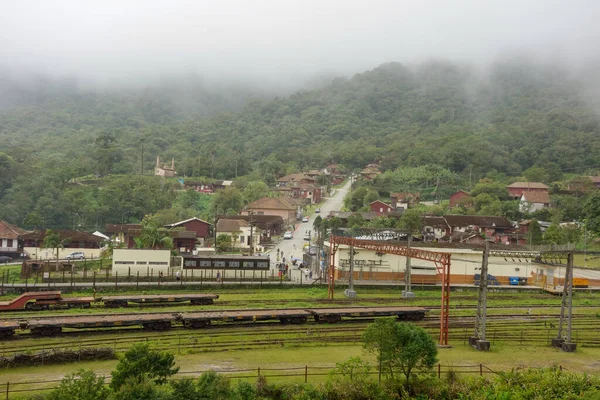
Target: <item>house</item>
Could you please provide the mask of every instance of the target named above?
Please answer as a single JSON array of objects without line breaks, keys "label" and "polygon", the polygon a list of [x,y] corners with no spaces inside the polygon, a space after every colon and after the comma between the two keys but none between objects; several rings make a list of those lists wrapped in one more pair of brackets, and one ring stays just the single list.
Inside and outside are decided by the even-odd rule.
[{"label": "house", "polygon": [[296,186],[302,184],[315,184],[316,180],[312,177],[306,175],[302,173],[297,173],[293,174],[290,174],[282,177],[277,180],[277,184],[279,187],[292,186]]},{"label": "house", "polygon": [[219,216],[218,220],[224,219],[229,220],[244,220],[260,229],[261,235],[260,243],[270,243],[273,236],[280,236],[285,230],[284,222],[281,216],[271,215],[261,215],[254,214],[250,215],[231,215]]},{"label": "house", "polygon": [[423,241],[436,241],[450,234],[450,228],[446,221],[445,217],[435,216],[426,216],[428,215],[422,217],[422,223]]},{"label": "house", "polygon": [[220,181],[216,181],[212,184],[214,192],[215,191],[222,190],[233,186],[233,181],[229,180],[222,180]]},{"label": "house", "polygon": [[171,167],[167,164],[163,164],[163,166],[160,165],[160,158],[158,155],[157,158],[155,169],[155,175],[157,176],[168,177],[176,177],[177,173],[174,166],[174,158],[172,158]]},{"label": "house", "polygon": [[288,197],[264,197],[253,202],[247,205],[244,210],[241,211],[240,215],[250,215],[251,212],[255,215],[271,215],[280,216],[284,221],[287,224],[294,222],[299,214],[299,208],[295,201]]},{"label": "house", "polygon": [[335,163],[334,163],[326,166],[323,171],[326,175],[339,175],[342,173],[340,169],[339,170],[339,165]]},{"label": "house", "polygon": [[395,210],[405,210],[412,207],[420,202],[420,193],[415,193],[406,192],[402,193],[390,193],[390,199],[391,207]]},{"label": "house", "polygon": [[130,249],[135,247],[135,243],[134,238],[139,236],[141,234],[142,226],[141,224],[105,224],[105,231],[112,239],[118,243],[126,244],[124,245]]},{"label": "house", "polygon": [[[306,204],[316,204],[320,202],[322,197],[322,188],[318,186],[311,184],[304,183],[290,187],[291,190],[287,192],[291,197],[295,199],[299,199],[303,200]],[[282,187],[279,189],[288,189],[288,187]]]},{"label": "house", "polygon": [[550,207],[550,198],[548,192],[538,191],[524,191],[520,199],[519,208],[521,212],[527,213],[531,213]]},{"label": "house", "polygon": [[453,235],[458,232],[478,235],[489,240],[497,243],[510,244],[511,240],[511,236],[515,229],[510,221],[506,217],[490,216],[462,215],[446,215],[444,217],[450,230],[450,235],[449,239],[454,240]]},{"label": "house", "polygon": [[[212,237],[212,224],[209,223],[196,217],[191,218],[171,224],[165,225],[165,227],[170,229],[177,228],[183,228],[184,231],[192,232],[194,233],[195,243],[201,247],[204,247],[207,239]],[[178,248],[182,246],[176,246]],[[195,246],[192,246],[192,250]]]},{"label": "house", "polygon": [[362,179],[369,181],[374,179],[379,175],[381,174],[380,167],[379,165],[375,163],[371,163],[361,170],[359,174]]},{"label": "house", "polygon": [[539,182],[516,182],[511,184],[506,187],[509,194],[513,199],[520,199],[524,191],[535,192],[543,192],[548,193],[549,187],[543,183]]},{"label": "house", "polygon": [[600,189],[600,176],[589,176],[590,179],[593,183],[595,188],[596,188]]},{"label": "house", "polygon": [[319,176],[323,175],[323,172],[319,170],[311,170],[307,172],[306,171],[305,175],[311,178],[315,179]]},{"label": "house", "polygon": [[469,203],[470,196],[467,192],[460,190],[460,191],[453,193],[450,197],[450,202],[449,200],[450,208],[453,208],[460,205],[468,207],[472,205],[472,201],[470,202]]},{"label": "house", "polygon": [[1,220],[0,221],[0,255],[7,255],[13,257],[19,256],[23,251],[23,242],[20,236],[26,234],[28,231],[25,230]]},{"label": "house", "polygon": [[210,183],[199,181],[194,181],[186,179],[184,183],[184,188],[185,190],[192,189],[200,193],[213,193],[214,191],[214,187],[212,183]]},{"label": "house", "polygon": [[230,219],[220,218],[217,223],[217,234],[220,235],[225,234],[232,237],[232,247],[239,249],[251,249],[249,250],[254,253],[254,249],[259,246],[261,237],[261,229],[255,226],[251,225],[248,221],[240,219]]},{"label": "house", "polygon": [[389,205],[380,200],[376,200],[370,203],[370,210],[378,215],[386,215],[394,210],[391,205]]},{"label": "house", "polygon": [[[59,259],[64,259],[69,254],[73,252],[83,252],[87,258],[96,258],[100,257],[101,248],[104,239],[95,235],[86,232],[70,230],[56,230],[52,232],[58,233],[60,240],[63,241],[63,248],[58,249],[58,255]],[[20,238],[23,242],[23,246],[24,252],[28,253],[31,258],[42,260],[43,259],[56,259],[56,249],[44,248],[43,243],[46,235],[46,231],[33,231],[20,235]]]}]

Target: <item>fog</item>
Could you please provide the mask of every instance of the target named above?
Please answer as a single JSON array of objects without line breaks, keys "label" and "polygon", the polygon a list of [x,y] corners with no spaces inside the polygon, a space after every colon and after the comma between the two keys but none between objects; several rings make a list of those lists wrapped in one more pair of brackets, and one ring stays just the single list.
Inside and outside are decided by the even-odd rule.
[{"label": "fog", "polygon": [[598,59],[600,2],[579,0],[484,0],[403,0],[341,1],[319,0],[286,1],[282,0],[230,0],[210,1],[146,0],[142,1],[84,0],[44,1],[21,0],[0,2],[0,66],[17,74],[35,72],[60,77],[72,77],[81,82],[97,85],[139,83],[164,79],[175,75],[198,74],[213,80],[258,80],[291,87],[323,76],[348,75],[370,69],[384,62],[416,63],[429,58],[484,64],[504,55],[518,53],[580,67]]}]

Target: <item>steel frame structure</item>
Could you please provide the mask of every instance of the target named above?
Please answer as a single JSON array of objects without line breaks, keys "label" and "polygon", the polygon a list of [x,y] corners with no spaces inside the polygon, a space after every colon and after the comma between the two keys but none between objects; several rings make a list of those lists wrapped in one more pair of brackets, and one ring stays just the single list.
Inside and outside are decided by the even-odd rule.
[{"label": "steel frame structure", "polygon": [[329,282],[328,299],[334,299],[335,255],[340,245],[345,245],[392,254],[434,262],[438,273],[442,275],[442,291],[441,302],[440,323],[439,346],[448,346],[449,314],[451,253],[435,252],[424,250],[417,248],[410,248],[396,244],[384,243],[378,241],[357,239],[352,237],[338,236],[332,236],[329,238],[330,246]]}]

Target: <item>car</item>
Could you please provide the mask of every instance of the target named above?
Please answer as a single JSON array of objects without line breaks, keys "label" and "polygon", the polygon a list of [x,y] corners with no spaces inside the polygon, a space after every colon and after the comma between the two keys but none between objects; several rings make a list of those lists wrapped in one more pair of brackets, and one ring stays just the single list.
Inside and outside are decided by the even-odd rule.
[{"label": "car", "polygon": [[12,258],[8,256],[0,256],[0,263],[7,263],[13,260],[12,259]]},{"label": "car", "polygon": [[317,255],[318,250],[316,246],[311,246],[308,250],[308,254],[313,256]]},{"label": "car", "polygon": [[309,222],[309,218],[308,217],[304,217],[302,220],[302,222],[305,222],[303,223],[308,222]]},{"label": "car", "polygon": [[310,232],[306,232],[304,235],[304,240],[308,240],[309,241],[311,240],[311,236]]},{"label": "car", "polygon": [[64,258],[67,260],[84,260],[85,258],[85,254],[82,252],[74,252],[69,254]]},{"label": "car", "polygon": [[293,237],[293,233],[290,231],[286,231],[284,234],[284,239],[292,239]]},{"label": "car", "polygon": [[315,211],[315,213],[320,213],[320,208],[317,208]]}]

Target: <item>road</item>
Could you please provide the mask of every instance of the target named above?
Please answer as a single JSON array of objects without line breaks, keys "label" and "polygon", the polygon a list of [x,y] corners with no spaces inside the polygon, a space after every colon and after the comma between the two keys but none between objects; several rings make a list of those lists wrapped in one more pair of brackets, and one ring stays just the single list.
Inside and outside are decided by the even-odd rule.
[{"label": "road", "polygon": [[[320,205],[320,213],[310,216],[308,222],[297,222],[296,228],[292,239],[283,240],[270,251],[271,263],[271,269],[275,269],[275,274],[277,274],[276,266],[277,250],[282,251],[287,263],[292,257],[302,259],[303,255],[303,248],[304,244],[309,242],[304,240],[305,233],[310,230],[314,236],[314,230],[313,225],[315,218],[320,214],[322,218],[326,218],[330,211],[339,211],[342,207],[343,201],[351,186],[351,182],[347,181],[343,187],[336,189],[332,196],[325,199],[325,202]],[[291,281],[300,282],[300,271],[293,268],[291,263],[289,263],[291,274]],[[312,237],[310,243],[314,243],[315,236]],[[302,276],[302,282],[305,283],[306,279]]]}]

